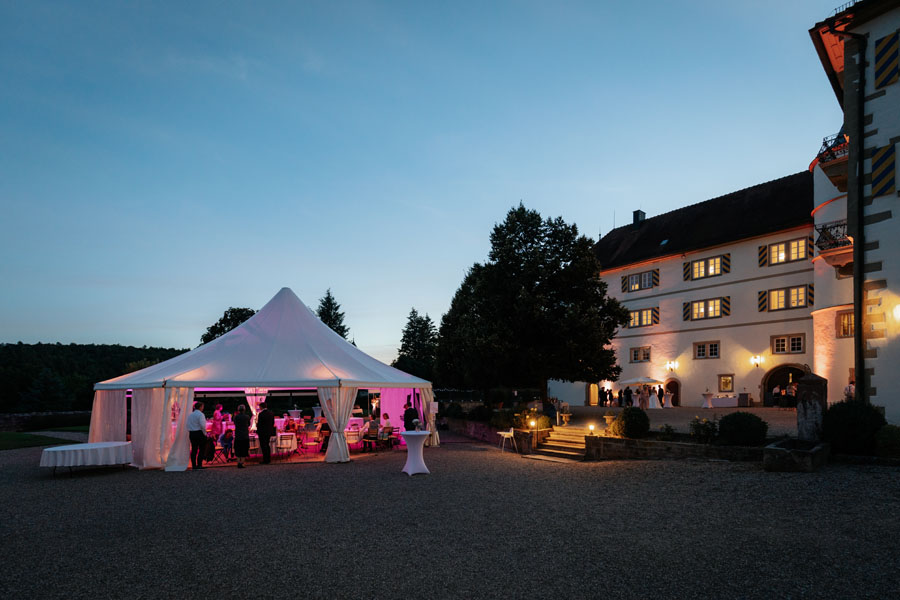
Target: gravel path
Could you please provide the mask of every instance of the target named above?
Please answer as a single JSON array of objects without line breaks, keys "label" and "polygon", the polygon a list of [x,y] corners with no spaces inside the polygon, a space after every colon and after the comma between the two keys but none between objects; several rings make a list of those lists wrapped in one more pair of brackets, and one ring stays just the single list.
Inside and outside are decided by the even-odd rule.
[{"label": "gravel path", "polygon": [[212,598],[255,597],[372,598],[817,598],[894,597],[900,587],[900,470],[882,467],[832,466],[817,474],[767,474],[754,464],[688,461],[627,461],[562,464],[528,460],[475,443],[452,443],[425,452],[432,475],[409,477],[399,472],[406,457],[403,450],[363,456],[344,466],[316,463],[224,468],[182,473],[142,472],[117,468],[85,470],[55,478],[39,467],[40,447],[0,452],[0,531],[4,556],[0,587],[11,598],[163,598],[192,595]]}]

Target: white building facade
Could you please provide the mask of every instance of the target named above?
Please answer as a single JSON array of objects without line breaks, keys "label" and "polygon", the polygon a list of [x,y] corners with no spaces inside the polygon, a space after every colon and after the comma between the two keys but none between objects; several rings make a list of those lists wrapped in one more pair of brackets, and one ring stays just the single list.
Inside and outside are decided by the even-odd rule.
[{"label": "white building facade", "polygon": [[[816,301],[813,260],[812,179],[809,173],[798,174],[647,220],[638,212],[632,224],[612,231],[597,244],[598,257],[604,266],[600,276],[607,283],[608,292],[631,311],[631,324],[619,331],[612,344],[622,370],[619,382],[641,377],[659,380],[674,394],[674,403],[686,406],[701,406],[704,393],[733,396],[747,394],[755,406],[770,402],[765,395],[776,386],[783,388],[813,366],[813,312]],[[784,201],[792,204],[784,221],[776,214],[748,227],[733,219],[746,209],[766,212]],[[627,260],[634,252],[617,252],[622,246],[642,246],[643,260]],[[728,229],[729,242],[711,244],[722,237],[722,229]],[[601,382],[602,387],[617,391],[620,386],[614,382]],[[704,212],[706,221],[698,223],[692,213]],[[753,200],[763,195],[761,204]]]}]

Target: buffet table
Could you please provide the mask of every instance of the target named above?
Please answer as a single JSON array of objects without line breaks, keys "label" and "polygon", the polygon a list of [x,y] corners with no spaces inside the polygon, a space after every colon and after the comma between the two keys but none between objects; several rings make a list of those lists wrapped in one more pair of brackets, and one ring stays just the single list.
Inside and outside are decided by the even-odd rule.
[{"label": "buffet table", "polygon": [[738,396],[732,396],[714,397],[710,394],[703,394],[704,398],[703,408],[727,408],[738,407]]},{"label": "buffet table", "polygon": [[132,442],[95,442],[52,447],[44,449],[41,456],[40,467],[64,467],[85,466],[123,465],[132,463]]}]

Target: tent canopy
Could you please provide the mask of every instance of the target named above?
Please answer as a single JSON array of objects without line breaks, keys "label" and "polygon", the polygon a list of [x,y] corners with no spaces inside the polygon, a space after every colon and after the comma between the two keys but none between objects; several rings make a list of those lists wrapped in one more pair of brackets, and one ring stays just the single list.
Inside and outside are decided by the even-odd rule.
[{"label": "tent canopy", "polygon": [[166,361],[141,370],[95,384],[94,390],[113,390],[170,387],[317,387],[392,388],[431,388],[431,383],[384,364],[368,355],[345,340],[326,325],[288,288],[282,288],[260,311],[240,326],[213,341]]}]

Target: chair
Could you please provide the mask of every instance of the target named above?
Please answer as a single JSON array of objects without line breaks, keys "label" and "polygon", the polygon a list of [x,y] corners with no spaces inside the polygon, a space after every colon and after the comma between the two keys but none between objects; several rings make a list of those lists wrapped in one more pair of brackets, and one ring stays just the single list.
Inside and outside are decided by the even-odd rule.
[{"label": "chair", "polygon": [[379,438],[379,434],[376,430],[374,433],[369,429],[367,427],[361,439],[364,451],[367,447],[371,447],[377,453]]},{"label": "chair", "polygon": [[216,443],[214,456],[212,462],[216,463],[220,463],[227,464],[228,458],[222,445]]},{"label": "chair", "polygon": [[319,445],[321,442],[320,427],[317,425],[306,429],[300,446],[304,452],[312,451],[317,453]]},{"label": "chair", "polygon": [[504,431],[499,431],[498,434],[501,439],[500,447],[502,453],[504,450],[506,441],[510,439],[517,453],[518,451],[516,441],[514,435],[514,429],[515,428],[511,427],[508,432]]},{"label": "chair", "polygon": [[393,448],[393,444],[396,438],[394,434],[394,429],[393,425],[388,427],[384,427],[379,437],[378,441],[376,445],[386,446],[389,451]]},{"label": "chair", "polygon": [[277,435],[275,449],[275,454],[284,458],[288,458],[296,449],[295,443],[296,437],[289,433],[281,433]]}]

